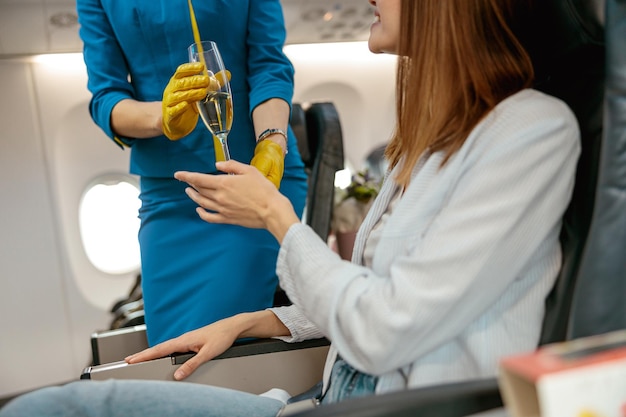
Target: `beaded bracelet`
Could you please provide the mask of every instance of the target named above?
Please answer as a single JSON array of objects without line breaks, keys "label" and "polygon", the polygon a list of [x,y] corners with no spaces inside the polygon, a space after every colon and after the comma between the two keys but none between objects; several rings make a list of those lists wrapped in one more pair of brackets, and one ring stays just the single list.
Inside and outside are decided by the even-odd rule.
[{"label": "beaded bracelet", "polygon": [[286,132],[284,130],[276,128],[269,128],[262,132],[258,137],[256,141],[256,143],[266,139],[267,138],[271,135],[276,134],[278,134],[282,135],[285,139],[285,156],[288,152],[287,145],[288,141],[288,137]]}]

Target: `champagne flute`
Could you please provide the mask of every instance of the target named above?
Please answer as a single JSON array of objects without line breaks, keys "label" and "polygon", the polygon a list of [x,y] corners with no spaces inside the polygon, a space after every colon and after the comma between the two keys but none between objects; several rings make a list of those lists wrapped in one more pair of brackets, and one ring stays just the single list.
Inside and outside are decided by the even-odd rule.
[{"label": "champagne flute", "polygon": [[203,41],[189,46],[188,50],[190,62],[203,62],[210,79],[210,84],[208,88],[206,97],[196,103],[201,117],[208,130],[212,133],[216,147],[216,160],[230,160],[230,155],[227,140],[233,122],[233,103],[228,71],[225,69],[223,61],[216,43],[212,41]]}]

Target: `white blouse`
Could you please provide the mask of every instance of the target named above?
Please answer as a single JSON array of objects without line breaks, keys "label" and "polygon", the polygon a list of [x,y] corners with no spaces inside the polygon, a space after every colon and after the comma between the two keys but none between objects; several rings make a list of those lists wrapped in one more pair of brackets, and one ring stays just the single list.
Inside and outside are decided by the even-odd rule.
[{"label": "white blouse", "polygon": [[282,243],[277,264],[280,282],[294,306],[272,309],[291,331],[289,342],[324,336],[332,341],[325,373],[326,382],[337,352],[352,366],[363,372],[379,376],[377,392],[496,376],[500,357],[534,349],[538,343],[544,312],[545,297],[551,289],[561,266],[560,232],[562,216],[570,200],[580,148],[578,126],[574,115],[562,101],[529,88],[504,100],[475,127],[459,150],[441,167],[442,153],[435,153],[422,158],[414,168],[409,186],[390,209],[398,188],[393,180],[397,167],[388,174],[357,235],[352,262],[344,261],[306,225],[296,224],[290,228]]}]

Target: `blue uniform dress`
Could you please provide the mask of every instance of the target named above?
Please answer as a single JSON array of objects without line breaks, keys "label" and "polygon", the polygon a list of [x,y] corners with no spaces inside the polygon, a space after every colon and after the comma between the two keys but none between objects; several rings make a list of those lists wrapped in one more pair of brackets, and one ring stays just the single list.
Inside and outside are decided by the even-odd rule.
[{"label": "blue uniform dress", "polygon": [[[194,131],[182,140],[170,141],[164,136],[147,139],[116,137],[110,126],[111,109],[122,99],[131,98],[141,101],[160,101],[163,91],[178,65],[188,62],[188,46],[194,42],[187,0],[77,0],[77,8],[88,74],[88,88],[93,95],[90,104],[90,114],[103,131],[121,147],[131,149],[130,172],[141,177],[140,241],[145,315],[150,346],[238,312],[258,310],[271,306],[277,282],[275,271],[278,244],[267,231],[204,223],[195,212],[195,205],[184,193],[185,185],[172,178],[175,171],[184,170],[211,173],[216,171],[212,136],[200,120]],[[293,67],[282,51],[286,35],[280,0],[195,0],[193,4],[202,39],[216,41],[232,77],[234,120],[229,139],[231,158],[248,164],[253,155],[256,141],[250,114],[256,106],[271,98],[280,98],[290,103],[293,95]],[[284,175],[280,189],[292,202],[298,213],[302,213],[306,195],[306,178],[294,135],[290,129]]]}]

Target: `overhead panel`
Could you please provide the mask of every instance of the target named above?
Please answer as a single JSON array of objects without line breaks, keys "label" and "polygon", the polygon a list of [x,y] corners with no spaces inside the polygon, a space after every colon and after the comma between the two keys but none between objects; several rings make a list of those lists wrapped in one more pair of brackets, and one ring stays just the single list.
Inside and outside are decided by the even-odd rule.
[{"label": "overhead panel", "polygon": [[374,17],[373,9],[367,1],[361,0],[282,0],[288,34],[287,39],[287,44],[310,43],[359,41],[367,40],[369,33],[369,29]]},{"label": "overhead panel", "polygon": [[[82,47],[78,32],[75,0],[0,0],[0,57],[5,57],[47,53],[80,52]],[[284,12],[287,30],[287,44],[360,41],[368,39],[370,25],[373,20],[373,9],[366,0],[281,0]]]}]

